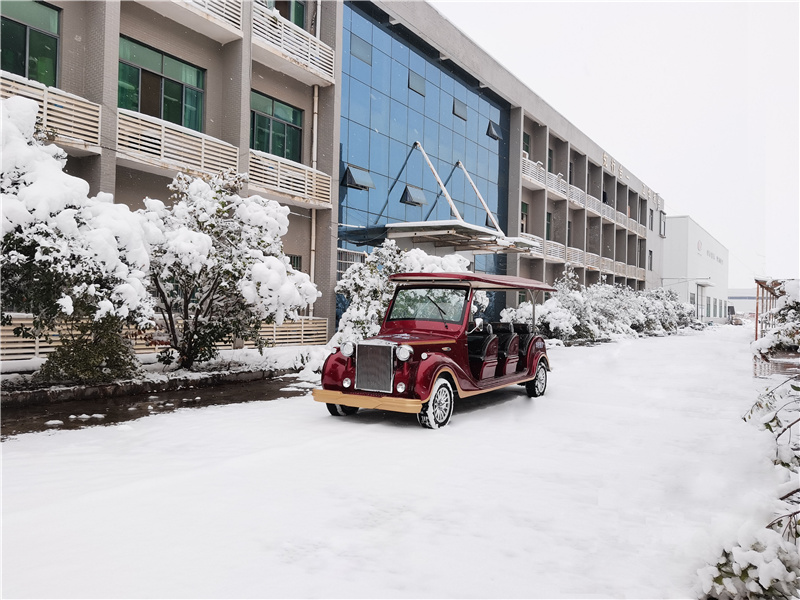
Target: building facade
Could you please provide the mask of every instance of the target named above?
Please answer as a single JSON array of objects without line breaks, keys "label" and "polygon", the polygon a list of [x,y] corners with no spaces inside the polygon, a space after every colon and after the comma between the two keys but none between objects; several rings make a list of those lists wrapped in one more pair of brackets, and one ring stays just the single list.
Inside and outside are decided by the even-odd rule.
[{"label": "building facade", "polygon": [[728,286],[728,250],[689,216],[670,216],[666,218],[669,235],[667,239],[664,266],[663,287],[676,291],[682,301],[695,306],[697,318],[705,322],[722,322],[727,318],[729,293]]},{"label": "building facade", "polygon": [[133,0],[36,2],[25,0],[2,2],[2,95],[27,95],[40,103],[44,124],[57,132],[56,142],[69,153],[67,171],[90,182],[92,193],[113,191],[115,200],[139,209],[145,196],[168,199],[167,185],[178,170],[208,174],[230,167],[250,174],[247,192],[264,195],[291,207],[290,230],[283,243],[296,268],[308,273],[323,293],[313,313],[334,322],[336,269],[387,238],[437,254],[461,252],[477,271],[518,275],[553,283],[570,263],[582,283],[613,282],[639,289],[661,285],[666,236],[664,202],[655,192],[460,32],[426,2],[369,2],[252,0]]}]

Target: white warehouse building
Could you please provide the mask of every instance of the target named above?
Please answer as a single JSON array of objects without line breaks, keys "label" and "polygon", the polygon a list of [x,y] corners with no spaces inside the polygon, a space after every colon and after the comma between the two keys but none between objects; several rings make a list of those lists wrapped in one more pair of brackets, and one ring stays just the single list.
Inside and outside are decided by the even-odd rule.
[{"label": "white warehouse building", "polygon": [[675,290],[682,301],[695,306],[697,317],[704,322],[722,322],[727,317],[729,256],[728,249],[719,242],[689,216],[667,216],[666,223],[668,234],[665,245],[662,284],[665,288]]}]

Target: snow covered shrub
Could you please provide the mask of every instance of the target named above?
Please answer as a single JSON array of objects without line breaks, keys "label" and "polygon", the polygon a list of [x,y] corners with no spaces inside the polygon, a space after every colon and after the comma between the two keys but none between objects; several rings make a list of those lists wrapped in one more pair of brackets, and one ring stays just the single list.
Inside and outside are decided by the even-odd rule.
[{"label": "snow covered shrub", "polygon": [[[123,376],[133,370],[132,350],[120,337],[125,322],[145,326],[152,316],[152,303],[144,283],[148,266],[146,224],[125,206],[112,203],[111,195],[102,193],[90,199],[88,182],[62,172],[67,156],[54,145],[44,145],[37,137],[35,126],[38,107],[35,101],[14,97],[2,101],[2,173],[0,180],[2,199],[2,240],[0,244],[0,294],[3,306],[2,322],[14,324],[12,310],[33,313],[33,327],[17,326],[13,333],[25,337],[47,337],[47,332],[56,328],[72,332],[61,337],[62,344],[48,359],[49,367],[42,372],[56,379],[84,382],[109,380],[111,371]],[[85,352],[91,345],[91,359]]]},{"label": "snow covered shrub", "polygon": [[778,516],[766,526],[754,522],[748,523],[740,529],[737,539],[728,541],[716,563],[708,565],[697,572],[705,598],[731,599],[748,598],[796,598],[800,589],[800,556],[797,545],[799,533],[797,504],[791,500],[800,494],[797,475],[800,470],[800,447],[791,438],[793,428],[797,430],[800,386],[793,384],[794,377],[763,393],[743,418],[775,436],[776,449],[773,461],[784,479],[779,502],[787,512]]},{"label": "snow covered shrub", "polygon": [[800,281],[796,280],[782,281],[777,289],[785,293],[778,298],[777,305],[767,316],[774,316],[774,327],[760,339],[752,343],[751,347],[754,353],[768,354],[782,351],[797,352],[800,345]]},{"label": "snow covered shrub", "polygon": [[175,351],[179,368],[190,368],[195,362],[209,360],[218,354],[215,344],[234,339],[253,340],[259,349],[265,344],[258,334],[262,322],[282,324],[285,318],[295,318],[298,311],[311,305],[320,294],[307,275],[293,269],[283,251],[281,237],[287,233],[289,209],[260,196],[242,197],[238,195],[245,177],[230,170],[218,175],[199,178],[180,173],[170,184],[172,205],[168,207],[159,200],[145,198],[145,209],[139,212],[161,235],[152,245],[150,286],[157,299],[162,328],[152,334],[152,342],[167,346],[158,359],[170,365]]},{"label": "snow covered shrub", "polygon": [[335,290],[337,294],[342,294],[349,303],[340,320],[339,329],[330,342],[335,345],[339,345],[345,341],[357,341],[376,335],[380,328],[381,322],[394,292],[395,286],[388,281],[389,276],[396,273],[411,272],[468,272],[469,261],[465,258],[455,254],[442,257],[432,256],[419,249],[405,250],[400,249],[393,240],[387,240],[380,246],[376,247],[364,262],[351,265],[337,284]]}]

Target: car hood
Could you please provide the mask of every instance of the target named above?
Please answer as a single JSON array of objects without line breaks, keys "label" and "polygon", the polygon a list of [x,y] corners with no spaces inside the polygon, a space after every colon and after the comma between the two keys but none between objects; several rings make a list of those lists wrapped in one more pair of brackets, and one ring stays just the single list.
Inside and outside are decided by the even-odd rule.
[{"label": "car hood", "polygon": [[434,343],[454,343],[458,335],[452,334],[435,332],[431,333],[427,332],[414,331],[412,332],[393,334],[381,334],[365,340],[365,342],[380,341],[399,344],[416,345]]}]

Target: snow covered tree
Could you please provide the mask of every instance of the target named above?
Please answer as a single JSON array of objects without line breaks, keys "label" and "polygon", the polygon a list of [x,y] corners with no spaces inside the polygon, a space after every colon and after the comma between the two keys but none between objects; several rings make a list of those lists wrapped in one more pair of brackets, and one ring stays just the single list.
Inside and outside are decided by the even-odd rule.
[{"label": "snow covered tree", "polygon": [[[419,249],[403,250],[397,246],[394,240],[387,240],[380,246],[376,247],[364,262],[351,265],[337,284],[335,290],[337,294],[342,294],[349,303],[340,320],[339,328],[330,343],[338,345],[346,341],[357,341],[376,335],[379,331],[383,317],[393,296],[396,286],[388,281],[389,276],[396,273],[413,272],[468,272],[469,262],[466,258],[455,254],[442,257],[432,256]],[[488,302],[484,294],[480,301],[485,305]]]},{"label": "snow covered tree", "polygon": [[197,361],[207,360],[217,355],[216,343],[234,339],[253,340],[260,349],[264,343],[258,333],[262,323],[281,323],[314,302],[320,294],[307,275],[293,269],[283,251],[281,237],[287,233],[289,209],[260,196],[242,197],[238,195],[245,177],[230,170],[219,175],[199,177],[179,173],[170,186],[172,193],[170,207],[158,200],[145,198],[145,209],[139,213],[160,232],[160,239],[152,244],[150,288],[157,299],[162,328],[151,333],[152,342],[166,346],[159,359],[168,364],[173,362],[176,351],[178,368],[190,368]]},{"label": "snow covered tree", "polygon": [[2,196],[2,240],[0,244],[0,273],[4,323],[14,324],[13,310],[33,313],[33,327],[18,325],[13,333],[25,337],[46,337],[48,331],[61,330],[61,345],[49,357],[42,374],[51,380],[88,382],[105,381],[129,375],[135,368],[132,349],[120,335],[125,322],[145,326],[152,315],[152,305],[144,283],[145,273],[149,266],[146,224],[124,205],[113,204],[111,195],[102,193],[90,199],[88,182],[62,172],[67,156],[55,146],[42,144],[36,130],[37,104],[32,100],[14,97],[2,101],[2,174],[0,181]]},{"label": "snow covered tree", "polygon": [[[767,316],[774,317],[774,325],[764,337],[752,343],[751,347],[754,351],[765,355],[779,351],[797,352],[800,345],[800,280],[787,280],[780,283],[776,288],[780,292],[784,292],[777,301],[777,305]],[[775,282],[768,282],[770,286]]]}]

